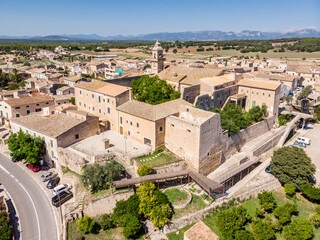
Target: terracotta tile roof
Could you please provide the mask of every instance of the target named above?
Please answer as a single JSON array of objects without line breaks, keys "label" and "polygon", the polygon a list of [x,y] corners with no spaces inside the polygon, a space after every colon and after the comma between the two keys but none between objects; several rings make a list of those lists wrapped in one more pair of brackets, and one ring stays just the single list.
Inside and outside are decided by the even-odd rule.
[{"label": "terracotta tile roof", "polygon": [[270,90],[274,91],[278,88],[280,87],[281,83],[279,83],[267,81],[254,80],[248,79],[243,79],[239,81],[237,85],[240,86],[248,87],[253,88],[257,88]]},{"label": "terracotta tile roof", "polygon": [[40,95],[36,96],[31,96],[20,98],[14,98],[6,100],[5,101],[8,105],[13,106],[21,106],[25,105],[38,103],[47,102],[53,101],[53,100],[50,96],[46,95]]},{"label": "terracotta tile roof", "polygon": [[155,105],[153,105],[138,101],[135,100],[129,101],[123,104],[116,108],[121,112],[122,112],[135,116],[152,121],[156,121],[157,120],[162,119],[168,116],[179,112],[179,106],[182,105],[186,105],[191,106],[191,104],[181,99],[178,99],[170,101],[161,104]]},{"label": "terracotta tile roof", "polygon": [[29,129],[34,131],[39,132],[45,135],[56,138],[57,137],[74,127],[83,122],[85,122],[85,120],[78,118],[73,117],[65,114],[59,114],[52,116],[49,118],[38,115],[34,114],[36,115],[30,115],[12,119],[11,122],[21,125]]},{"label": "terracotta tile roof", "polygon": [[95,80],[91,82],[81,82],[74,87],[83,89],[100,93],[110,96],[112,96],[114,97],[119,95],[131,89],[128,87],[121,86],[116,84],[109,83],[101,81],[97,81]]},{"label": "terracotta tile roof", "polygon": [[185,239],[192,240],[219,240],[219,238],[203,221],[199,221],[199,222],[189,229],[184,233]]}]

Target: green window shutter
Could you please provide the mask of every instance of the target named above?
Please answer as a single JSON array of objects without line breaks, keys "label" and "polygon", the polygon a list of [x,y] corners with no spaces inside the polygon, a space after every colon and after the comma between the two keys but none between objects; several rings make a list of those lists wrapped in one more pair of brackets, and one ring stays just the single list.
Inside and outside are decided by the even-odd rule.
[{"label": "green window shutter", "polygon": [[28,134],[29,134],[27,129],[26,132]]},{"label": "green window shutter", "polygon": [[54,158],[54,153],[55,152],[51,151],[52,158]]},{"label": "green window shutter", "polygon": [[34,138],[36,138],[36,134],[34,132]]},{"label": "green window shutter", "polygon": [[256,101],[252,101],[252,107],[256,106]]},{"label": "green window shutter", "polygon": [[50,142],[51,147],[53,147],[53,141],[51,139]]},{"label": "green window shutter", "polygon": [[16,117],[19,118],[20,116],[20,114],[16,114]]}]

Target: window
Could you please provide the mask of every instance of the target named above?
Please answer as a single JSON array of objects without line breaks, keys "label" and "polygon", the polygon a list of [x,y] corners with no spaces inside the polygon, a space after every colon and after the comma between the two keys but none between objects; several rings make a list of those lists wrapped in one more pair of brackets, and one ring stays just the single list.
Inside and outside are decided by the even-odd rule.
[{"label": "window", "polygon": [[50,140],[50,146],[53,147],[53,142],[54,141]]},{"label": "window", "polygon": [[257,96],[259,94],[257,91]]},{"label": "window", "polygon": [[75,139],[79,139],[79,134],[76,134],[75,137]]},{"label": "window", "polygon": [[107,99],[108,104],[109,103],[109,99]]},{"label": "window", "polygon": [[46,102],[46,104],[49,104],[49,102]]},{"label": "window", "polygon": [[99,104],[101,101],[101,97],[99,95],[98,98]]},{"label": "window", "polygon": [[252,94],[254,94],[254,91],[252,91]]},{"label": "window", "polygon": [[41,112],[43,110],[40,108],[36,109],[35,108],[35,112]]},{"label": "window", "polygon": [[92,108],[93,112],[95,109],[93,106]]},{"label": "window", "polygon": [[20,109],[20,107],[15,107],[15,109]]},{"label": "window", "polygon": [[16,114],[17,119],[19,116],[20,118],[20,114]]},{"label": "window", "polygon": [[128,135],[130,136],[130,131],[128,131]]},{"label": "window", "polygon": [[256,106],[256,101],[252,101],[252,107]]},{"label": "window", "polygon": [[122,124],[122,117],[120,117],[120,124]]},{"label": "window", "polygon": [[269,97],[271,97],[271,94],[269,94]]},{"label": "window", "polygon": [[186,131],[190,133],[192,131],[190,129],[186,129],[188,130]]},{"label": "window", "polygon": [[107,110],[110,115],[110,108],[107,109]]},{"label": "window", "polygon": [[174,124],[171,124],[171,127],[174,127]]},{"label": "window", "polygon": [[55,152],[51,151],[52,158],[54,158],[54,153]]},{"label": "window", "polygon": [[92,94],[92,98],[94,98],[94,94]]},{"label": "window", "polygon": [[99,113],[101,113],[101,109],[99,109]]},{"label": "window", "polygon": [[36,106],[39,106],[39,104],[36,104]]},{"label": "window", "polygon": [[132,121],[131,120],[130,125],[132,125]]},{"label": "window", "polygon": [[84,107],[86,107],[86,104],[84,104]]},{"label": "window", "polygon": [[138,123],[136,125],[139,129],[139,123]]},{"label": "window", "polygon": [[82,95],[82,91],[80,89],[80,95]]},{"label": "window", "polygon": [[26,108],[29,108],[29,105],[26,105]]},{"label": "window", "polygon": [[163,130],[162,126],[159,128],[160,132]]}]

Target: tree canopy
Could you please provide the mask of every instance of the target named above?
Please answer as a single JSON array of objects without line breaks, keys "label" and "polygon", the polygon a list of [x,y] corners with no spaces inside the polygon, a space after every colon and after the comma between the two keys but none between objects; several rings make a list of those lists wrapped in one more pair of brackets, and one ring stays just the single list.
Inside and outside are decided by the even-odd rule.
[{"label": "tree canopy", "polygon": [[121,164],[117,162],[113,159],[106,161],[106,164],[103,166],[101,166],[96,163],[94,165],[85,167],[82,176],[81,174],[81,179],[85,187],[91,186],[91,192],[97,192],[101,190],[107,189],[110,187],[111,181],[115,180],[125,169]]},{"label": "tree canopy", "polygon": [[259,203],[264,210],[268,212],[271,212],[276,206],[276,201],[274,195],[273,196],[272,192],[264,191],[263,192],[258,194]]},{"label": "tree canopy", "polygon": [[145,164],[139,167],[137,172],[139,176],[143,176],[151,174],[153,171],[152,167],[149,166]]},{"label": "tree canopy", "polygon": [[7,215],[7,212],[3,211],[1,211],[0,214],[0,239],[3,240],[10,240],[12,239],[13,231]]},{"label": "tree canopy", "polygon": [[252,223],[252,231],[254,236],[256,240],[273,240],[275,236],[275,231],[270,218],[270,220],[268,219],[264,220],[258,219]]},{"label": "tree canopy", "polygon": [[180,98],[180,93],[173,90],[172,86],[168,84],[167,84],[165,80],[161,80],[158,76],[151,77],[147,76],[142,76],[141,78],[132,82],[132,90],[134,99],[143,102],[155,105],[158,104],[172,100]]},{"label": "tree canopy", "polygon": [[315,167],[312,163],[310,159],[302,148],[292,147],[282,147],[274,152],[271,163],[271,171],[279,180],[283,184],[289,183],[298,189],[303,185],[308,183],[308,177],[315,173]]},{"label": "tree canopy", "polygon": [[284,232],[284,236],[286,240],[307,240],[312,238],[313,237],[314,229],[312,224],[309,220],[299,219],[294,219],[291,224],[287,226],[285,226],[283,232]]}]

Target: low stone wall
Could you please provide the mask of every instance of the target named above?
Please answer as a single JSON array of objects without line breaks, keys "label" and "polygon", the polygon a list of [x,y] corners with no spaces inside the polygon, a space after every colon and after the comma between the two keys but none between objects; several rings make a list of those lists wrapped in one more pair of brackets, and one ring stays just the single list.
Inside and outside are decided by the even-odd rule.
[{"label": "low stone wall", "polygon": [[172,207],[175,209],[181,209],[187,207],[191,202],[193,197],[192,196],[192,195],[188,189],[180,187],[171,187],[164,189],[163,192],[167,191],[167,190],[175,188],[179,189],[179,190],[184,192],[188,194],[188,198],[186,202],[186,203],[181,204],[177,205],[172,204]]}]

